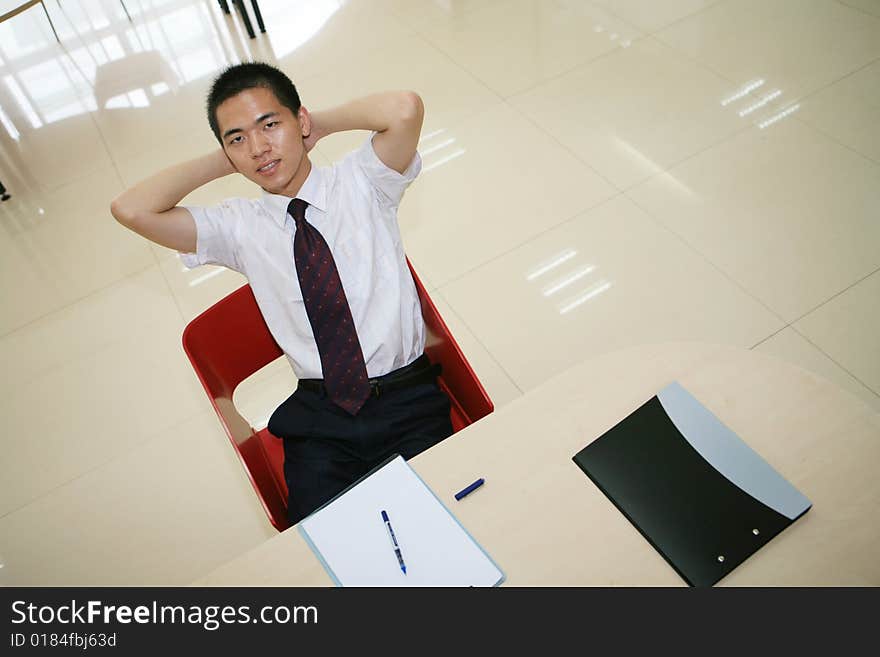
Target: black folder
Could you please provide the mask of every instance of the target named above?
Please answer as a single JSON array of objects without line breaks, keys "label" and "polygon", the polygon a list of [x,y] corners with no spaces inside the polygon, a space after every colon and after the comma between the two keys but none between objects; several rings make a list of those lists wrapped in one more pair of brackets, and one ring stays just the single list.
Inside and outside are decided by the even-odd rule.
[{"label": "black folder", "polygon": [[574,456],[573,460],[681,576],[692,586],[712,586],[810,509],[812,503],[678,383],[671,384]]}]

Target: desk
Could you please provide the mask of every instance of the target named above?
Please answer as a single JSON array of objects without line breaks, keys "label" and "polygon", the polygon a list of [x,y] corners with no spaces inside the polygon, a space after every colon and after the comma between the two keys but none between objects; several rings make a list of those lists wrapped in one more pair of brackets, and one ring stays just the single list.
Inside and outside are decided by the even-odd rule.
[{"label": "desk", "polygon": [[[718,585],[880,585],[880,476],[880,416],[854,397],[825,380],[763,354],[732,347],[675,342],[629,349],[579,364],[412,460],[411,464],[507,574],[507,584],[521,586],[684,585],[683,581],[571,460],[573,455],[673,380],[679,381],[814,503],[811,510],[722,580]],[[329,586],[332,582],[294,527],[194,582],[205,586]],[[481,475],[486,484],[459,503],[453,494]]]}]

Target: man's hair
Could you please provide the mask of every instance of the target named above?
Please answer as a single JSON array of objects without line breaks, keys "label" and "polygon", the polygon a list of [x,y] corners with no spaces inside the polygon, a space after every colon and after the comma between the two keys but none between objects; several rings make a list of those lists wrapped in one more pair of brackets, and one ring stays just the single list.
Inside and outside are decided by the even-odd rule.
[{"label": "man's hair", "polygon": [[273,66],[260,62],[253,62],[230,66],[219,75],[213,83],[207,99],[207,111],[209,123],[218,142],[222,143],[216,112],[220,104],[246,90],[259,87],[270,90],[282,105],[289,108],[296,117],[301,106],[301,102],[294,84],[286,74]]}]

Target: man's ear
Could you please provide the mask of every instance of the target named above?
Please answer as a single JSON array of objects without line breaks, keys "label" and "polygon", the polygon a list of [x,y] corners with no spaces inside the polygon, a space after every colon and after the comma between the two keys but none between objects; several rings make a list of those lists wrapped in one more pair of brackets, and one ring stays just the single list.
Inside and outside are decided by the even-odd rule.
[{"label": "man's ear", "polygon": [[307,138],[311,133],[312,126],[310,113],[305,106],[301,106],[298,113],[298,117],[297,117],[301,127],[301,134],[303,138]]}]

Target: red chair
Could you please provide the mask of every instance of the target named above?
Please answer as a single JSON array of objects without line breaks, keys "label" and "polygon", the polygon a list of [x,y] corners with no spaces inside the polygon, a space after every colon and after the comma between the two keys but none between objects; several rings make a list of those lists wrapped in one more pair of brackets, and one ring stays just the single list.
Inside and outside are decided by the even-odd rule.
[{"label": "red chair", "polygon": [[[218,302],[190,322],[183,333],[183,346],[235,449],[273,526],[282,531],[289,526],[286,515],[288,493],[283,471],[283,443],[266,429],[255,431],[233,406],[233,393],[239,383],[283,354],[268,329],[249,285],[245,285]],[[431,361],[443,365],[438,384],[450,396],[452,427],[456,432],[492,412],[494,406],[448,329],[408,260],[415,283],[427,329],[426,352]]]}]

